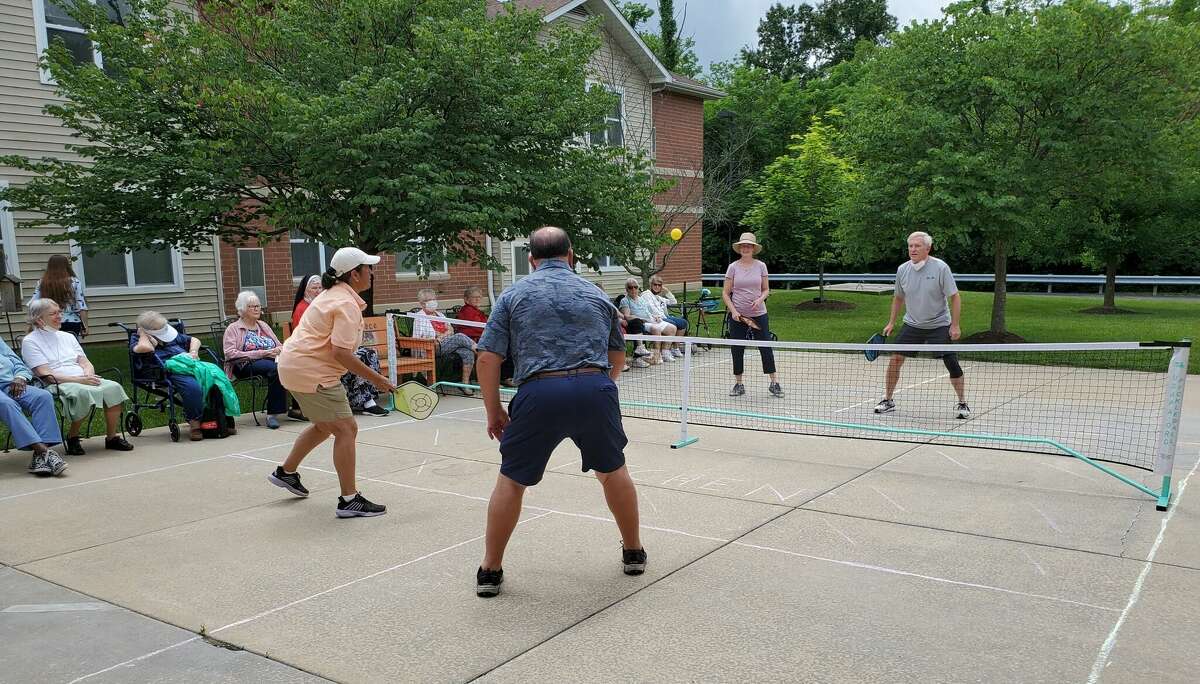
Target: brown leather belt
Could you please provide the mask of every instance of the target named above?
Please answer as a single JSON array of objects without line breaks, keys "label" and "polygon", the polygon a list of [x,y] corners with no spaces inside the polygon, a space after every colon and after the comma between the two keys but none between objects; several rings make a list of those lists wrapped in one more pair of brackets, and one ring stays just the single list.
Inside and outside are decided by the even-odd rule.
[{"label": "brown leather belt", "polygon": [[545,371],[536,373],[525,380],[524,383],[538,379],[554,377],[563,377],[580,375],[598,374],[608,372],[604,369],[595,367],[583,367],[575,369],[567,370]]}]

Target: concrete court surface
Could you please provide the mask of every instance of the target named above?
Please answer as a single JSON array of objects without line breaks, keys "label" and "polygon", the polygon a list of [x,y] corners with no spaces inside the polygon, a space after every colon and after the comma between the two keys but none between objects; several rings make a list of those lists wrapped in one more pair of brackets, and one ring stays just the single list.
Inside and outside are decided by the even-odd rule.
[{"label": "concrete court surface", "polygon": [[[618,535],[594,479],[579,472],[578,453],[569,442],[555,454],[544,482],[528,492],[525,513],[509,548],[503,594],[491,600],[475,598],[472,577],[482,551],[483,520],[499,454],[485,435],[479,400],[444,398],[435,417],[419,423],[397,416],[360,418],[359,471],[365,495],[390,506],[380,519],[337,520],[332,513],[336,490],[328,445],[311,455],[302,474],[313,496],[297,500],[264,480],[302,426],[296,422],[272,432],[243,419],[241,433],[224,441],[172,444],[163,429],[145,432],[128,455],[104,452],[93,438],[60,480],[26,475],[26,454],[0,454],[0,682],[346,682],[777,681],[800,682],[1195,682],[1200,638],[1200,482],[1192,482],[1200,452],[1200,377],[1191,377],[1187,391],[1172,510],[1160,514],[1148,497],[1072,458],[938,445],[825,438],[697,426],[698,444],[672,451],[675,424],[627,419],[629,465],[639,486],[649,572],[635,579],[620,574]],[[1154,485],[1151,473],[1122,467],[1121,471]]]}]

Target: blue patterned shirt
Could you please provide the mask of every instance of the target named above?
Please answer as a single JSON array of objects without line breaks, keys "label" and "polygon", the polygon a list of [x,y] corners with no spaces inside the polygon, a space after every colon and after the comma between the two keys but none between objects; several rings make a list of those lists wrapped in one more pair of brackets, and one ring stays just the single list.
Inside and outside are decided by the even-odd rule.
[{"label": "blue patterned shirt", "polygon": [[624,350],[625,346],[616,309],[599,287],[576,274],[563,259],[542,260],[534,272],[518,281],[498,298],[479,342],[478,350],[513,358],[515,365],[514,379],[520,382],[540,372],[576,369],[586,367],[611,368],[607,355],[609,351]]}]

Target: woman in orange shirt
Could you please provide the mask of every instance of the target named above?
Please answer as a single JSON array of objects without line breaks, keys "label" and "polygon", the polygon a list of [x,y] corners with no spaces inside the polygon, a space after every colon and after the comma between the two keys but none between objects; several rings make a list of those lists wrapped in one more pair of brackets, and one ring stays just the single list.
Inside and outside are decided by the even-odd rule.
[{"label": "woman in orange shirt", "polygon": [[301,483],[297,468],[308,454],[332,435],[334,439],[333,459],[341,490],[336,509],[338,518],[379,516],[386,512],[386,507],[369,501],[357,491],[355,473],[357,424],[340,378],[348,371],[367,379],[382,392],[391,392],[396,388],[388,379],[362,363],[354,351],[361,345],[364,326],[362,313],[367,303],[357,294],[371,287],[373,266],[381,260],[356,248],[341,248],[332,256],[330,266],[322,276],[323,294],[311,302],[277,359],[278,376],[283,386],[291,392],[312,424],[299,435],[287,459],[268,476],[269,481],[305,498],[309,492]]}]

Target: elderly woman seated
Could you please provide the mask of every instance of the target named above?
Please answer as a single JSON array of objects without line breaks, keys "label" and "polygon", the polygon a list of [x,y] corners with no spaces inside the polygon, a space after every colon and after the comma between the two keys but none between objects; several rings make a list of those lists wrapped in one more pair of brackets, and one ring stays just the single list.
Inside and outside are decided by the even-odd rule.
[{"label": "elderly woman seated", "polygon": [[[677,333],[675,326],[665,320],[660,310],[657,298],[649,292],[642,293],[639,281],[635,278],[628,278],[625,285],[626,295],[621,298],[619,311],[623,318],[631,324],[635,321],[640,321],[645,334],[660,336],[673,336]],[[663,342],[650,343],[653,349],[649,364],[654,365],[675,360],[675,356],[670,350],[670,344],[665,348]],[[639,353],[635,348],[635,356]]]},{"label": "elderly woman seated", "polygon": [[[220,368],[199,360],[200,340],[179,332],[158,312],[148,311],[138,316],[136,333],[131,340],[132,351],[139,354],[152,354],[165,369],[167,379],[181,400],[190,430],[190,441],[199,441],[204,438],[201,426],[206,397],[211,397],[220,417],[240,415],[240,405],[231,383]],[[230,423],[227,434],[236,434],[236,428]]]},{"label": "elderly woman seated", "polygon": [[275,359],[282,350],[282,345],[271,327],[261,320],[262,307],[257,295],[251,291],[243,291],[238,294],[235,305],[240,318],[229,325],[224,334],[222,343],[226,374],[230,380],[257,376],[264,377],[268,383],[266,427],[277,430],[280,426],[279,417],[287,413],[287,392],[280,383]]},{"label": "elderly woman seated", "polygon": [[17,354],[0,338],[0,422],[8,427],[15,445],[21,450],[30,449],[33,453],[28,471],[36,475],[61,475],[67,465],[57,453],[49,447],[62,442],[62,437],[51,394],[45,390],[27,385],[32,378],[32,372]]},{"label": "elderly woman seated", "polygon": [[[414,317],[413,338],[434,339],[438,342],[438,354],[448,355],[453,354],[458,356],[462,362],[462,371],[461,384],[466,385],[470,384],[470,377],[475,361],[476,344],[470,337],[456,331],[443,314],[438,311],[438,303],[435,292],[431,288],[420,289],[417,294],[422,310]],[[474,396],[474,390],[466,387],[455,388],[464,396]]]},{"label": "elderly woman seated", "polygon": [[29,321],[33,329],[22,341],[21,351],[24,361],[38,377],[51,379],[56,385],[56,390],[63,402],[64,416],[69,423],[66,445],[66,455],[85,455],[80,436],[82,422],[89,417],[95,408],[104,411],[106,426],[105,448],[120,451],[129,451],[135,448],[118,433],[123,405],[129,398],[120,383],[98,376],[75,336],[62,330],[62,310],[53,299],[37,298],[29,303]]}]

